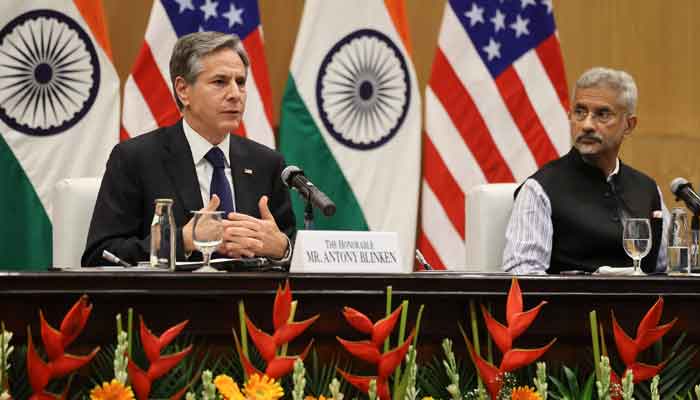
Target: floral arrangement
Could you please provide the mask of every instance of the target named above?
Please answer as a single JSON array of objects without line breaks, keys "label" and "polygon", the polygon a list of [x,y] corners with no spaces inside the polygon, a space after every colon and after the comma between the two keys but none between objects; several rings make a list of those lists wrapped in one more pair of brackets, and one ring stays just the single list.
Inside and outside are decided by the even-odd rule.
[{"label": "floral arrangement", "polygon": [[[479,375],[484,382],[492,399],[500,398],[505,383],[504,375],[517,369],[532,363],[543,355],[554,343],[557,339],[554,339],[548,344],[538,349],[523,349],[513,348],[513,341],[526,331],[535,319],[541,308],[546,302],[542,301],[539,305],[523,313],[523,305],[522,294],[517,279],[513,278],[507,301],[506,315],[507,325],[503,325],[493,318],[482,304],[481,310],[488,330],[496,345],[503,354],[502,360],[498,368],[481,357],[463,331],[463,336],[473,360],[477,368]],[[512,390],[522,397],[530,389],[527,387]]]},{"label": "floral arrangement", "polygon": [[380,320],[373,324],[367,316],[360,312],[349,307],[345,307],[343,314],[345,318],[352,327],[361,332],[370,336],[371,340],[359,341],[355,342],[338,338],[341,345],[354,356],[376,366],[377,376],[357,376],[341,370],[339,372],[343,378],[365,393],[369,392],[370,382],[374,381],[376,385],[376,390],[381,400],[390,400],[390,393],[388,383],[389,378],[403,360],[413,339],[414,333],[411,333],[403,343],[392,350],[381,353],[380,349],[395,326],[399,316],[399,312],[403,309],[403,305],[398,307],[387,317]]},{"label": "floral arrangement", "polygon": [[29,400],[44,400],[65,398],[70,386],[69,380],[62,394],[58,395],[45,391],[50,380],[63,377],[70,374],[89,362],[99,351],[99,347],[95,348],[92,352],[84,356],[76,356],[65,352],[66,347],[72,343],[82,331],[92,310],[92,306],[89,302],[87,295],[83,295],[74,305],[65,316],[58,330],[54,328],[44,319],[43,312],[39,312],[41,328],[41,335],[48,361],[44,361],[37,353],[32,339],[31,331],[28,327],[27,368],[27,373],[33,393]]},{"label": "floral arrangement", "polygon": [[[317,315],[300,322],[294,322],[292,312],[293,306],[291,289],[287,280],[284,290],[278,286],[273,307],[273,320],[274,332],[271,336],[257,327],[243,311],[243,316],[247,329],[254,344],[267,364],[264,375],[276,379],[290,373],[297,357],[303,360],[311,347],[313,341],[309,343],[303,353],[298,356],[285,356],[281,350],[290,342],[306,330],[319,316]],[[247,355],[247,351],[241,347],[236,339],[238,350],[247,375],[256,375],[261,376],[264,374],[253,366]]]},{"label": "floral arrangement", "polygon": [[[83,356],[65,352],[86,326],[93,307],[87,296],[81,296],[65,315],[58,329],[51,326],[39,310],[42,349],[37,347],[28,328],[26,352],[16,352],[12,334],[0,323],[0,400],[13,399],[13,393],[25,393],[17,385],[26,384],[30,394],[17,397],[39,400],[76,398],[77,392],[93,400],[141,400],[157,398],[196,400],[341,400],[358,396],[374,400],[430,400],[446,396],[452,400],[487,399],[499,400],[620,399],[700,399],[700,374],[685,374],[700,349],[694,345],[683,345],[683,335],[663,358],[648,364],[645,350],[655,345],[659,354],[660,339],[672,329],[678,319],[660,325],[664,302],[660,297],[642,318],[633,337],[629,336],[611,312],[611,325],[618,359],[608,355],[603,326],[597,322],[596,312],[590,313],[594,371],[589,376],[562,365],[560,372],[548,370],[546,362],[536,362],[536,369],[529,368],[555,344],[556,338],[540,348],[526,349],[516,347],[513,343],[527,331],[546,302],[526,310],[518,280],[513,278],[506,302],[505,323],[498,322],[485,305],[481,305],[481,316],[490,340],[501,353],[500,362],[495,362],[492,354],[482,355],[479,344],[478,320],[473,312],[471,337],[460,327],[471,362],[462,364],[454,354],[451,341],[443,340],[444,358],[433,365],[420,365],[417,361],[417,345],[422,309],[421,305],[413,328],[407,333],[408,300],[391,310],[391,290],[387,292],[387,311],[384,317],[374,321],[361,311],[348,307],[342,309],[341,314],[350,326],[368,338],[361,340],[337,339],[343,349],[355,358],[367,364],[375,373],[369,376],[357,375],[335,364],[319,373],[314,363],[305,363],[314,340],[298,355],[287,355],[287,346],[318,319],[318,314],[298,322],[294,319],[297,307],[288,281],[277,289],[272,310],[273,331],[269,334],[258,328],[240,303],[240,332],[234,334],[236,356],[227,365],[237,365],[242,375],[233,370],[226,371],[219,361],[212,363],[195,358],[192,344],[173,348],[174,341],[186,328],[188,321],[183,321],[167,329],[158,336],[149,329],[143,318],[139,318],[138,337],[144,357],[132,357],[132,313],[130,309],[127,329],[122,329],[121,316],[117,315],[117,330],[109,377],[95,381],[90,388],[72,388],[73,376],[84,371],[100,352],[99,346]],[[185,373],[178,385],[168,383],[166,392],[154,385],[156,381]],[[325,388],[311,391],[310,384],[319,382],[318,375],[326,375]],[[198,369],[184,373],[180,365],[186,362],[201,364]],[[259,360],[249,354],[248,337],[255,347]]]}]

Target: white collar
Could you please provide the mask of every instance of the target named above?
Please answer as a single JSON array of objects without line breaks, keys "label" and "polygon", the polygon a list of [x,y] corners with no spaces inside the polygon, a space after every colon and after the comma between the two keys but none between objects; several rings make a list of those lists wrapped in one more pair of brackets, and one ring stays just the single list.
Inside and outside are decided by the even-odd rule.
[{"label": "white collar", "polygon": [[620,163],[619,158],[616,158],[616,164],[614,170],[610,173],[606,179],[607,182],[610,182],[613,177],[619,173],[620,165]]},{"label": "white collar", "polygon": [[[183,117],[182,121],[184,133],[189,144],[195,165],[199,163],[213,146],[213,145],[191,127]],[[224,154],[227,165],[230,167],[229,148],[230,139],[228,133],[221,142],[216,147],[220,148]]]}]

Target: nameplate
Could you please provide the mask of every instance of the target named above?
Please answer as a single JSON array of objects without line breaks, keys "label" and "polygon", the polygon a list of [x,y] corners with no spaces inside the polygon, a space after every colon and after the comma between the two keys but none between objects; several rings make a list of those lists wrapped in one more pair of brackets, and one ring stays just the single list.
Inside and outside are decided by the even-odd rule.
[{"label": "nameplate", "polygon": [[400,273],[407,272],[401,263],[398,242],[398,234],[394,232],[338,231],[323,231],[299,230],[297,234],[289,272],[323,273]]}]

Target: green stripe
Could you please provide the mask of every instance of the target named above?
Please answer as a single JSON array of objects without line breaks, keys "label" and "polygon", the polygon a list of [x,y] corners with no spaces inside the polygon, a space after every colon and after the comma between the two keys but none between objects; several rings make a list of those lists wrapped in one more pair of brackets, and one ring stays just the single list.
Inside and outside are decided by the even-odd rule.
[{"label": "green stripe", "polygon": [[[303,169],[307,177],[326,193],[337,204],[337,210],[335,215],[331,217],[324,217],[318,210],[314,210],[315,218],[315,228],[329,230],[368,230],[368,226],[360,206],[350,186],[317,127],[298,92],[294,79],[290,73],[283,98],[282,105],[280,127],[280,148],[289,165],[297,165]],[[294,192],[292,199],[298,227],[303,229],[303,203]]]},{"label": "green stripe", "polygon": [[4,182],[0,188],[0,239],[0,269],[9,270],[46,270],[52,263],[52,239],[51,224],[46,212],[32,184],[11,149],[0,134],[0,182]]}]

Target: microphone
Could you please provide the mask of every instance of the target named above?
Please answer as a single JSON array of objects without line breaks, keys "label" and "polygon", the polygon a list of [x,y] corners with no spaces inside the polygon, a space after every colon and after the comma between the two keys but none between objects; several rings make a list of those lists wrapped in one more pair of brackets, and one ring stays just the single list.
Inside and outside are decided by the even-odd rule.
[{"label": "microphone", "polygon": [[316,207],[321,210],[325,216],[332,216],[336,210],[336,206],[332,200],[330,199],[311,182],[307,178],[304,174],[303,170],[296,166],[291,165],[288,166],[282,171],[281,176],[283,183],[288,187],[296,189],[300,194],[303,197]]},{"label": "microphone", "polygon": [[692,184],[682,177],[678,177],[673,179],[670,186],[671,192],[675,195],[677,200],[679,199],[683,200],[687,207],[696,215],[700,214],[700,196],[692,189]]},{"label": "microphone", "polygon": [[103,250],[102,257],[103,258],[110,262],[122,265],[123,267],[128,268],[133,267],[132,265],[126,262],[107,250]]}]

